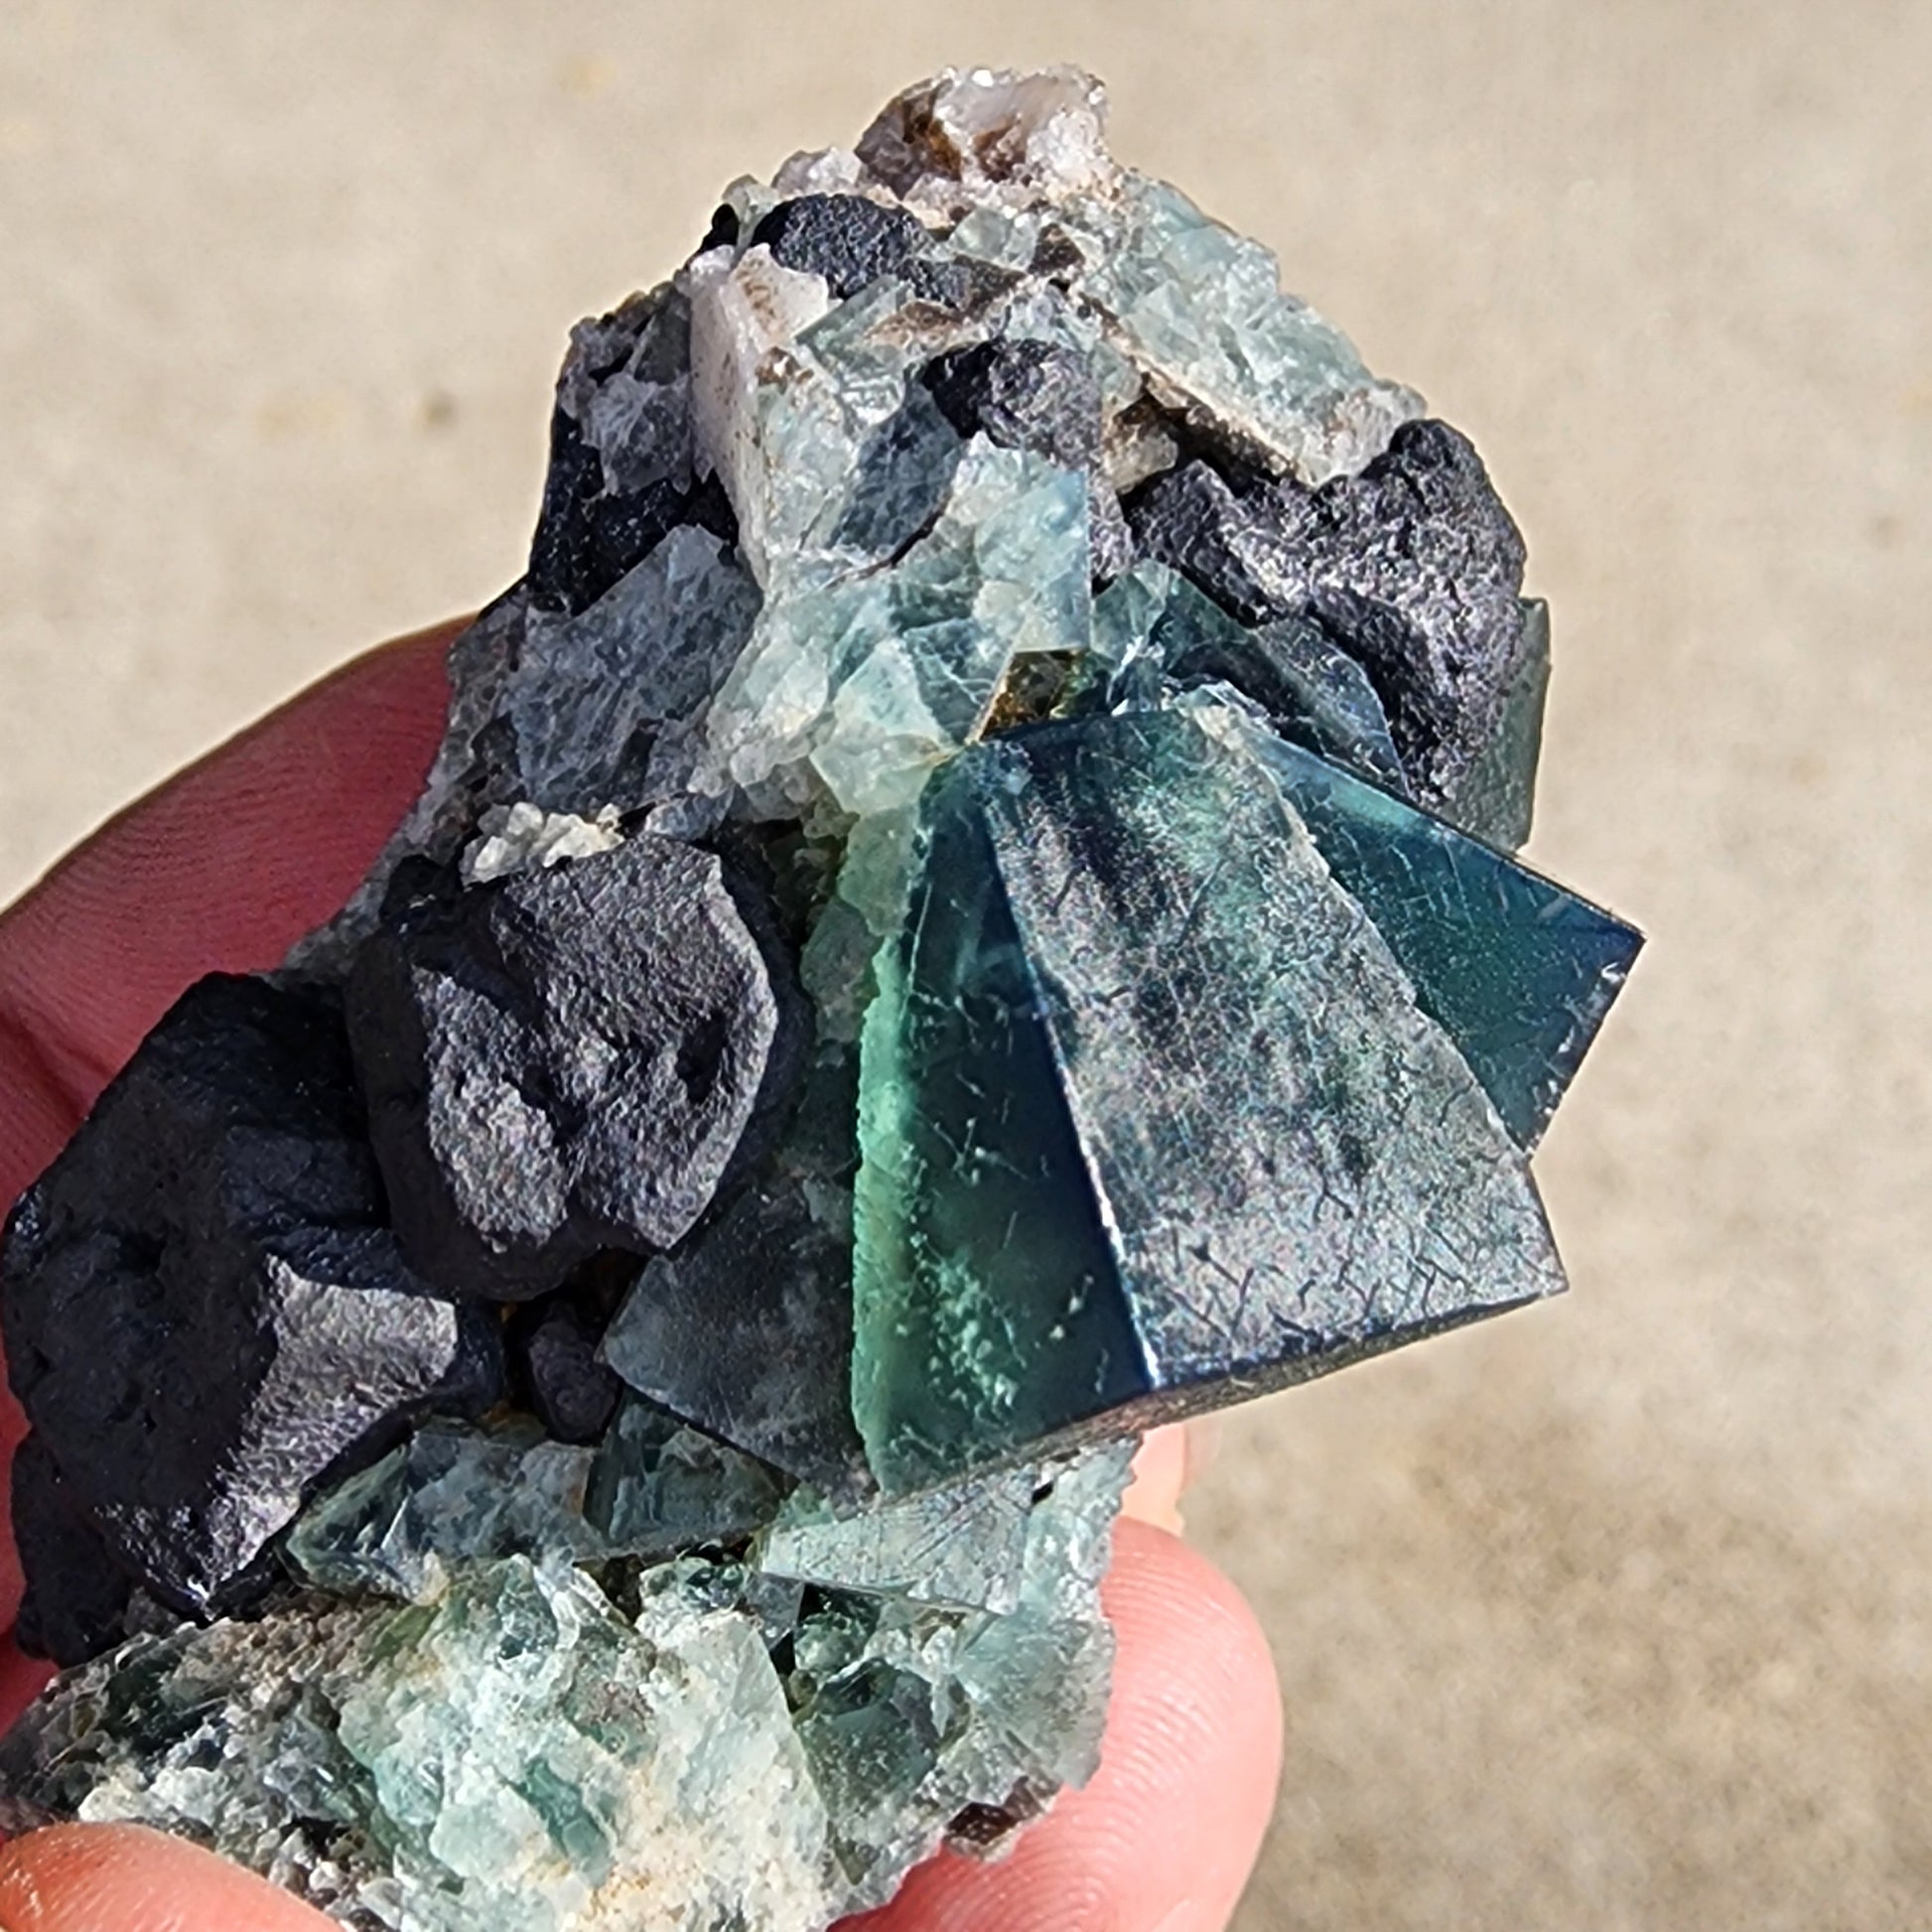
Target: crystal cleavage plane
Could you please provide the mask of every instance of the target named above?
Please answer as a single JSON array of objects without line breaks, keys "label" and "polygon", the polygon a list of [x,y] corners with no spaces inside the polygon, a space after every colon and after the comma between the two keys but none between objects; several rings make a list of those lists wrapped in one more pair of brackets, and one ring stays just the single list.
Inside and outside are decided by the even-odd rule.
[{"label": "crystal cleavage plane", "polygon": [[1098,1587],[1137,1434],[1558,1292],[1564,1284],[1528,1158],[1635,958],[1636,932],[1523,866],[1549,660],[1546,612],[1522,596],[1523,544],[1472,448],[1280,287],[1274,257],[1109,156],[1094,80],[952,70],[899,96],[858,143],[736,185],[676,278],[576,329],[557,390],[548,478],[527,573],[453,647],[450,728],[423,797],[350,903],[270,976],[211,976],[185,991],[7,1224],[6,1356],[32,1431],[14,1465],[24,1644],[66,1668],[0,1746],[0,1820],[137,1820],[199,1839],[360,1928],[808,1932],[879,1901],[941,1843],[990,1854],[1095,1765],[1112,1654]]}]

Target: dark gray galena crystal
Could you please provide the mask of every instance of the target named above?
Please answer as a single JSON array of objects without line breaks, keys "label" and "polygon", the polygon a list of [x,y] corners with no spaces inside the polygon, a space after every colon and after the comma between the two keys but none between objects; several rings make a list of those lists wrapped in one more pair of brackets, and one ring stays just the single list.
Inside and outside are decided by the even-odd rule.
[{"label": "dark gray galena crystal", "polygon": [[[126,1569],[160,1598],[194,1614],[236,1607],[262,1595],[270,1581],[269,1547],[330,1470],[376,1452],[426,1412],[480,1413],[501,1392],[501,1342],[486,1309],[437,1289],[408,1266],[386,1217],[337,1004],[330,998],[217,975],[184,994],[98,1103],[86,1128],[14,1209],[5,1244],[7,1356],[14,1387],[68,1495]],[[37,1534],[30,1501],[22,1543]]]},{"label": "dark gray galena crystal", "polygon": [[1421,420],[1399,428],[1388,449],[1359,472],[1311,490],[1292,477],[1226,474],[1199,460],[1151,482],[1129,508],[1130,525],[1144,554],[1179,568],[1235,615],[1254,625],[1293,617],[1311,621],[1361,665],[1382,697],[1413,795],[1429,807],[1444,808],[1498,731],[1506,695],[1527,653],[1521,587],[1525,546],[1468,440],[1445,423]]},{"label": "dark gray galena crystal", "polygon": [[513,1301],[545,1292],[600,1249],[661,1250],[677,1243],[704,1211],[751,1125],[760,1092],[783,1061],[779,993],[713,855],[642,833],[569,862],[537,863],[503,880],[472,874],[468,891],[409,893],[399,873],[380,928],[360,950],[346,985],[348,1032],[369,1103],[371,1135],[404,1247],[429,1276]]},{"label": "dark gray galena crystal", "polygon": [[1113,1650],[1098,1587],[1136,1433],[1555,1293],[1564,1283],[1527,1161],[1636,956],[1633,930],[1523,866],[1549,667],[1546,613],[1522,596],[1523,544],[1471,446],[1279,286],[1274,258],[1107,153],[1098,83],[1059,70],[949,72],[898,97],[859,142],[735,186],[679,274],[573,332],[529,570],[453,647],[450,728],[423,797],[347,906],[269,978],[202,981],[160,1025],[8,1224],[3,1309],[11,1375],[34,1428],[14,1467],[25,1643],[69,1667],[0,1746],[0,1824],[126,1818],[184,1833],[266,1873],[360,1932],[810,1932],[879,1901],[940,1844],[990,1854],[1095,1766]]}]

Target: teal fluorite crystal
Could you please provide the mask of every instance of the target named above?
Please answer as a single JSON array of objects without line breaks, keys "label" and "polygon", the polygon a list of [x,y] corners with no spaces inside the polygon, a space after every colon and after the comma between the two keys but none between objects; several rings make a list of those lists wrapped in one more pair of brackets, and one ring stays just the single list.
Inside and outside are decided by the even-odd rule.
[{"label": "teal fluorite crystal", "polygon": [[1549,670],[1548,614],[1522,597],[1523,543],[1473,448],[1280,285],[1274,256],[1106,152],[1097,82],[972,69],[901,95],[859,142],[736,185],[678,275],[573,332],[528,574],[457,642],[449,732],[423,798],[354,897],[275,978],[205,981],[162,1028],[9,1224],[6,1356],[34,1426],[15,1475],[25,1640],[69,1667],[0,1746],[0,1824],[130,1819],[194,1837],[370,1932],[811,1932],[882,1901],[942,1843],[990,1854],[1097,1764],[1113,1651],[1099,1587],[1138,1433],[1556,1293],[1564,1280],[1527,1161],[1636,956],[1632,929],[1524,866]]},{"label": "teal fluorite crystal", "polygon": [[914,1488],[1043,1440],[1075,1436],[1125,1409],[1142,1426],[1217,1401],[1230,1373],[1254,1388],[1296,1380],[1456,1321],[1555,1292],[1563,1282],[1527,1166],[1453,1041],[1423,1012],[1391,946],[1335,878],[1260,748],[1269,742],[1232,712],[1129,714],[1040,727],[966,752],[935,778],[921,811],[924,850],[902,936],[888,948],[864,1040],[857,1219],[855,1407],[874,1469],[889,1489]]},{"label": "teal fluorite crystal", "polygon": [[1349,341],[1306,304],[1282,296],[1279,264],[1269,249],[1212,221],[1181,192],[1166,183],[1134,177],[1116,202],[1079,204],[1064,219],[1088,259],[1086,287],[1107,315],[1133,361],[1183,394],[1196,418],[1250,444],[1256,454],[1313,483],[1353,471],[1384,446],[1397,424],[1422,412],[1415,392],[1372,378]]},{"label": "teal fluorite crystal", "polygon": [[809,775],[849,811],[868,814],[910,802],[931,764],[975,735],[1016,652],[1050,648],[1090,627],[1085,480],[1031,454],[976,441],[960,458],[945,511],[891,569],[812,585],[769,605],[712,714],[732,780],[747,787],[799,786]]},{"label": "teal fluorite crystal", "polygon": [[590,1470],[584,1507],[587,1519],[612,1553],[662,1557],[684,1549],[740,1540],[771,1518],[782,1494],[780,1479],[766,1466],[638,1399],[622,1401]]},{"label": "teal fluorite crystal", "polygon": [[782,1491],[768,1468],[638,1400],[621,1404],[602,1444],[593,1449],[546,1440],[534,1424],[521,1418],[487,1430],[433,1423],[374,1465],[315,1500],[285,1544],[284,1555],[295,1576],[317,1587],[352,1594],[372,1591],[420,1601],[435,1598],[455,1567],[515,1557],[586,1564],[628,1558],[661,1559],[690,1548],[742,1540],[775,1516]]},{"label": "teal fluorite crystal", "polygon": [[143,1638],[66,1678],[0,1745],[0,1768],[15,1816],[28,1812],[180,1830],[301,1891],[350,1924],[419,1932],[625,1927],[814,1932],[842,1912],[878,1901],[964,1817],[975,1833],[1029,1817],[1054,1788],[1091,1772],[1112,1643],[1096,1587],[1127,1461],[1119,1448],[1030,1473],[1017,1518],[1014,1481],[1001,1478],[991,1565],[1004,1584],[995,1609],[823,1588],[774,1628],[756,1612],[771,1600],[739,1566],[696,1557],[598,1582],[555,1549],[544,1563],[520,1556],[455,1563],[425,1602],[303,1595],[259,1619]]},{"label": "teal fluorite crystal", "polygon": [[1521,1146],[1537,1142],[1627,975],[1636,948],[1630,927],[1507,856],[1276,737],[1249,730],[1241,736],[1301,818],[1335,881],[1371,918],[1412,983],[1415,1004],[1446,1031]]},{"label": "teal fluorite crystal", "polygon": [[1095,677],[1112,673],[1105,700],[1113,708],[1150,708],[1172,703],[1181,691],[1204,688],[1253,703],[1276,730],[1375,784],[1406,796],[1407,783],[1381,702],[1362,667],[1310,623],[1291,618],[1250,629],[1165,565],[1144,561],[1115,581],[1096,603],[1094,624]]},{"label": "teal fluorite crystal", "polygon": [[754,1561],[761,1573],[786,1580],[956,1607],[1009,1611],[1015,1607],[1038,1472],[1023,1464],[895,1501],[843,1510],[806,1490],[795,1491],[757,1542]]}]

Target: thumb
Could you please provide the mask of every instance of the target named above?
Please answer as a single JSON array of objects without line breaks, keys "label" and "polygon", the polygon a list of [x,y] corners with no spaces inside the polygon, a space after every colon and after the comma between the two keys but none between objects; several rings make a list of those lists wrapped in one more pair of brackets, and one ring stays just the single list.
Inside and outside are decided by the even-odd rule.
[{"label": "thumb", "polygon": [[186,1842],[132,1826],[55,1826],[13,1842],[0,1855],[0,1927],[6,1932],[336,1932],[329,1919],[291,1895]]}]

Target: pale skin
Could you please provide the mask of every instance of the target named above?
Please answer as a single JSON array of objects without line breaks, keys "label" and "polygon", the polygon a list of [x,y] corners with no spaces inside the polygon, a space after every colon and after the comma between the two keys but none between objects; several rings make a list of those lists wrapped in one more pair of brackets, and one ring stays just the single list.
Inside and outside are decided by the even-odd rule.
[{"label": "pale skin", "polygon": [[[0,919],[0,1200],[10,1200],[46,1166],[149,1027],[187,984],[205,971],[261,969],[345,897],[418,788],[441,727],[448,625],[371,651],[132,806],[74,852]],[[1120,1641],[1102,1767],[1088,1788],[1068,1795],[997,1865],[943,1858],[915,1872],[892,1906],[848,1924],[865,1932],[1215,1932],[1227,1924],[1270,1814],[1281,1756],[1281,1706],[1266,1641],[1232,1585],[1174,1535],[1191,1449],[1181,1431],[1149,1439],[1117,1537],[1106,1601]],[[189,1845],[130,1827],[46,1829],[0,1850],[0,1932],[326,1932],[331,1922],[290,1896]],[[0,1726],[37,1692],[48,1670],[21,1656],[9,1637],[0,1642]],[[21,1585],[10,1539],[0,1538],[0,1629],[11,1630]],[[24,1425],[10,1398],[0,1397],[0,1453],[9,1457]]]}]

